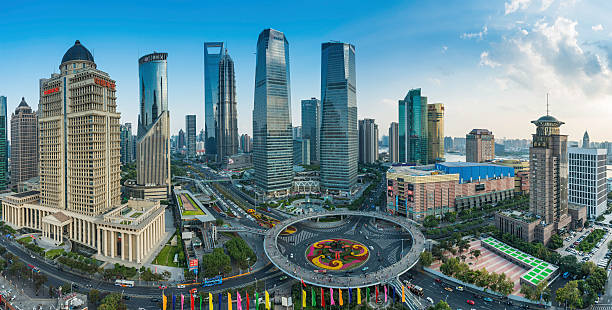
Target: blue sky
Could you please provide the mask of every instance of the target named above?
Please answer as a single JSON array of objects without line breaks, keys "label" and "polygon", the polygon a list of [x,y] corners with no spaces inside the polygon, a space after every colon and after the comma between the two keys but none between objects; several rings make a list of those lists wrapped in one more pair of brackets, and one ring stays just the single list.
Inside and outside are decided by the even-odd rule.
[{"label": "blue sky", "polygon": [[239,132],[251,132],[256,39],[263,28],[273,28],[285,32],[290,44],[293,124],[300,124],[300,100],[320,96],[320,44],[333,39],[356,45],[358,118],[375,118],[381,135],[386,134],[390,122],[397,121],[397,100],[403,98],[409,89],[420,87],[431,103],[442,102],[446,104],[446,135],[461,136],[473,128],[489,128],[499,138],[527,138],[535,130],[529,122],[545,113],[546,92],[550,92],[551,114],[566,122],[563,131],[576,141],[587,128],[593,141],[612,140],[612,26],[609,22],[612,2],[606,0],[392,1],[312,1],[297,3],[293,1],[111,1],[4,1],[0,13],[0,94],[8,96],[9,112],[17,106],[22,96],[36,109],[38,101],[38,79],[57,71],[62,55],[78,39],[93,52],[99,69],[109,73],[117,82],[119,110],[122,114],[122,121],[136,124],[138,109],[137,58],[152,51],[168,52],[169,104],[173,134],[184,127],[184,114],[197,113],[198,128],[203,128],[203,41],[225,41],[236,66]]}]

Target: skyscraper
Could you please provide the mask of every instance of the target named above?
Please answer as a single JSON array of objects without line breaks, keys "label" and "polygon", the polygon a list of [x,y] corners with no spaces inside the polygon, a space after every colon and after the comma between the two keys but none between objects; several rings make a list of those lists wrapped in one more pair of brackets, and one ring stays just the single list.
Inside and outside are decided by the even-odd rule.
[{"label": "skyscraper", "polygon": [[186,135],[185,133],[186,139],[185,139],[187,150],[187,156],[190,157],[195,157],[196,155],[196,119],[196,115],[186,115],[185,119],[186,121]]},{"label": "skyscraper", "polygon": [[444,155],[444,105],[441,103],[436,103],[432,104],[428,104],[427,116],[428,124],[428,135],[429,163],[434,163],[439,161],[443,161]]},{"label": "skyscraper", "polygon": [[585,148],[569,148],[568,153],[569,172],[568,177],[568,204],[582,206],[586,206],[587,216],[590,219],[594,219],[603,214],[607,208],[606,169],[607,153],[607,149]]},{"label": "skyscraper", "polygon": [[23,97],[20,103],[12,115],[11,120],[11,186],[14,190],[18,189],[19,183],[38,176],[38,146],[37,123],[37,115],[26,102]]},{"label": "skyscraper", "polygon": [[138,129],[138,137],[136,150],[137,176],[136,196],[141,198],[166,199],[170,191],[171,180],[170,165],[170,117],[168,107],[167,70],[167,53],[153,53],[143,56],[139,60],[140,111]]},{"label": "skyscraper", "polygon": [[219,80],[220,76],[219,71],[221,58],[224,56],[225,47],[223,42],[204,42],[204,64],[205,114],[205,148],[207,156],[216,157],[217,152],[216,129],[216,121],[217,109],[219,101]]},{"label": "skyscraper", "polygon": [[131,123],[125,123],[120,126],[121,148],[121,163],[124,164],[130,163],[135,157],[133,151],[133,139],[132,128]]},{"label": "skyscraper", "polygon": [[393,122],[390,124],[389,131],[389,161],[392,163],[397,163],[399,160],[399,125],[397,122]]},{"label": "skyscraper", "polygon": [[216,109],[216,132],[215,136],[217,141],[216,145],[217,155],[217,160],[222,161],[227,156],[235,155],[238,151],[237,108],[234,63],[226,49],[224,54],[219,63],[219,83],[218,90],[219,94],[218,105]]},{"label": "skyscraper", "polygon": [[378,159],[378,125],[376,124],[374,119],[364,119],[359,121],[358,133],[359,139],[359,163],[365,163],[370,164],[376,162]]},{"label": "skyscraper", "polygon": [[186,140],[185,133],[182,128],[181,130],[180,128],[178,135],[178,139],[177,146],[179,151],[186,147]]},{"label": "skyscraper", "polygon": [[567,135],[560,134],[560,127],[564,123],[549,115],[545,115],[531,122],[537,126],[530,149],[529,159],[530,171],[529,181],[530,185],[530,212],[539,217],[540,223],[535,230],[535,239],[546,244],[552,234],[560,229],[564,228],[569,224],[571,219],[568,215],[568,168]]},{"label": "skyscraper", "polygon": [[7,97],[3,96],[0,96],[0,190],[4,190],[8,188],[9,179],[8,178],[8,148],[7,121]]},{"label": "skyscraper", "polygon": [[322,44],[321,77],[321,111],[320,156],[321,178],[321,190],[333,193],[350,193],[357,181],[358,157],[358,143],[356,88],[355,59],[355,48],[352,44],[330,42]]},{"label": "skyscraper", "polygon": [[495,157],[495,141],[494,136],[492,132],[486,129],[474,129],[466,135],[466,162],[479,162],[492,161]]},{"label": "skyscraper", "polygon": [[269,195],[287,195],[292,185],[293,173],[292,169],[293,160],[292,130],[290,104],[289,44],[283,33],[272,29],[265,29],[260,33],[257,44],[255,86],[253,120],[253,162],[255,170],[254,177],[256,185]]},{"label": "skyscraper", "polygon": [[411,89],[403,100],[399,100],[399,162],[415,164],[427,164],[429,156],[428,147],[427,105],[427,97],[421,96],[421,88],[416,89]]},{"label": "skyscraper", "polygon": [[293,140],[293,159],[294,165],[310,165],[310,140],[306,139],[298,138]]},{"label": "skyscraper", "polygon": [[303,100],[301,102],[301,110],[302,138],[310,140],[310,161],[319,163],[320,134],[321,112],[320,101],[313,97],[311,99]]},{"label": "skyscraper", "polygon": [[590,139],[588,133],[588,131],[585,131],[584,136],[583,134],[582,148],[590,148]]},{"label": "skyscraper", "polygon": [[252,150],[251,137],[247,134],[243,134],[240,138],[240,147],[243,153],[248,153],[252,152]]}]

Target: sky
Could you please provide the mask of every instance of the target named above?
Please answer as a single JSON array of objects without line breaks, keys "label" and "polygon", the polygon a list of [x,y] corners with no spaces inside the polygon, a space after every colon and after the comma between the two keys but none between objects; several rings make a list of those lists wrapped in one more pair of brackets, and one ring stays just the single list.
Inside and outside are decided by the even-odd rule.
[{"label": "sky", "polygon": [[38,103],[38,80],[57,72],[63,54],[78,40],[93,53],[98,69],[107,72],[117,83],[117,100],[122,122],[138,123],[138,57],[155,51],[168,53],[168,87],[172,134],[185,127],[185,114],[196,114],[198,131],[204,126],[203,43],[207,41],[224,41],[235,63],[239,133],[251,133],[255,67],[255,51],[258,34],[267,27],[284,32],[289,42],[293,126],[300,125],[300,100],[320,96],[321,43],[333,40],[355,44],[356,49],[357,101],[359,118],[375,118],[381,136],[387,134],[390,123],[398,119],[398,103],[411,88],[421,88],[429,103],[440,102],[445,104],[445,136],[463,136],[473,128],[491,129],[497,138],[528,138],[536,130],[530,122],[546,113],[546,94],[549,94],[550,114],[565,122],[562,131],[572,140],[580,140],[587,129],[592,141],[612,141],[612,23],[609,18],[612,8],[612,0],[489,0],[373,1],[152,1],[27,1],[3,1],[0,11],[0,95],[7,96],[9,114],[15,109],[22,97],[36,110]]}]

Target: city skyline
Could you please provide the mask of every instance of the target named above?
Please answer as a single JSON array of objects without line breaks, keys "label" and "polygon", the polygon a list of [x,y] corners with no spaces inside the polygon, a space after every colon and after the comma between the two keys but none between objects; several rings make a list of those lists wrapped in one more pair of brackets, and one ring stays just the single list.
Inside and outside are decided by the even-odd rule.
[{"label": "city skyline", "polygon": [[[611,44],[608,27],[599,8],[611,5],[602,1],[576,4],[566,1],[527,1],[521,6],[512,1],[493,3],[472,0],[466,4],[456,2],[441,7],[436,3],[394,2],[381,8],[373,4],[358,4],[338,20],[329,19],[347,6],[337,3],[313,19],[312,13],[318,5],[284,5],[281,9],[301,9],[301,13],[291,18],[268,14],[250,19],[246,13],[261,9],[248,5],[236,15],[245,17],[244,24],[231,26],[215,17],[205,21],[195,18],[212,8],[193,4],[178,4],[176,10],[167,12],[170,18],[180,11],[187,15],[179,24],[140,35],[142,26],[154,22],[146,18],[136,21],[130,19],[134,10],[142,10],[141,6],[130,6],[106,27],[89,27],[97,30],[85,30],[75,27],[58,35],[40,24],[51,23],[44,3],[24,14],[23,8],[8,3],[0,16],[6,21],[0,28],[6,36],[2,66],[17,75],[0,77],[1,93],[8,98],[8,109],[14,109],[22,96],[29,102],[38,102],[37,77],[57,68],[59,53],[78,38],[100,56],[99,63],[119,81],[118,100],[123,122],[137,123],[138,91],[133,61],[153,50],[165,50],[172,56],[172,69],[169,73],[169,101],[173,107],[171,132],[176,135],[185,114],[196,113],[200,130],[204,124],[204,85],[203,42],[213,40],[225,41],[233,50],[232,57],[236,63],[236,83],[240,133],[251,133],[255,60],[256,34],[268,26],[284,32],[293,44],[292,63],[292,124],[300,125],[300,100],[318,96],[320,59],[318,50],[321,43],[334,39],[354,44],[360,56],[357,63],[359,118],[374,118],[383,129],[398,118],[396,104],[410,88],[422,88],[432,102],[445,102],[447,115],[445,130],[447,136],[461,136],[472,127],[490,128],[501,138],[529,138],[529,126],[514,127],[514,122],[499,122],[493,115],[516,119],[516,123],[525,123],[545,111],[546,92],[550,93],[551,114],[566,120],[569,140],[579,140],[588,122],[593,141],[611,140],[607,122],[612,112],[607,106],[612,85],[609,74]],[[457,23],[442,23],[417,32],[397,29],[394,18],[412,9],[425,12],[404,27],[434,18],[456,19]],[[420,50],[402,48],[407,42],[420,40]],[[420,74],[406,75],[401,71],[409,64]],[[85,17],[71,20],[74,25],[89,23]],[[466,17],[460,15],[475,7],[479,9]],[[305,19],[312,25],[312,29],[302,30]],[[489,106],[478,115],[468,112]],[[194,30],[182,31],[185,26],[198,26]],[[589,20],[583,19],[585,12],[591,12]],[[106,17],[100,17],[99,22],[105,25]],[[54,7],[53,12],[69,11]],[[577,100],[583,101],[582,105],[572,104]],[[42,54],[38,50],[50,51]]]}]

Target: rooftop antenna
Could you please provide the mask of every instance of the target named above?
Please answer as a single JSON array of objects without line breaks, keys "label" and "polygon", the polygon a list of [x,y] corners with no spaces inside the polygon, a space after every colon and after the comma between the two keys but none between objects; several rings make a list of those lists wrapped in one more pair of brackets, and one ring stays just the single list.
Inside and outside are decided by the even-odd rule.
[{"label": "rooftop antenna", "polygon": [[549,102],[548,97],[549,99],[549,93],[546,93],[546,108],[547,116],[549,116]]}]

